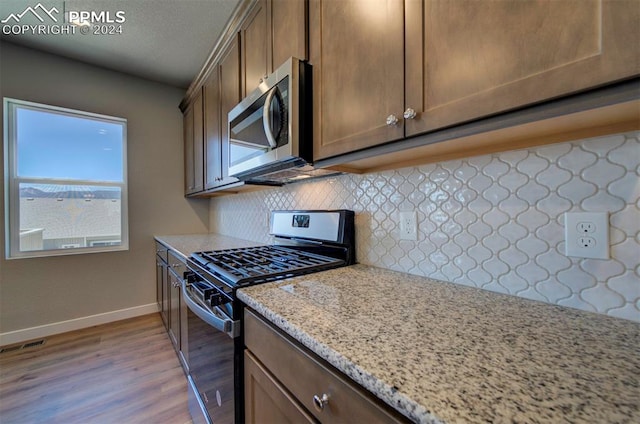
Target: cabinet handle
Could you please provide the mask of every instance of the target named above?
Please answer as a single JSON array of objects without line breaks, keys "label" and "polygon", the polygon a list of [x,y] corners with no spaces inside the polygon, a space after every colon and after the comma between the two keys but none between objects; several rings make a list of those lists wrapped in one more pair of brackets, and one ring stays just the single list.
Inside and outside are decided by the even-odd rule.
[{"label": "cabinet handle", "polygon": [[389,126],[396,126],[398,122],[398,118],[394,115],[392,114],[388,116],[386,120],[386,124]]},{"label": "cabinet handle", "polygon": [[173,268],[177,268],[181,266],[181,264],[179,263],[175,263],[170,266]]},{"label": "cabinet handle", "polygon": [[181,283],[177,281],[174,280],[172,283],[172,286],[175,288],[179,288],[181,287]]},{"label": "cabinet handle", "polygon": [[321,412],[328,403],[329,401],[329,396],[326,394],[322,394],[322,396],[314,395],[313,397],[313,401],[315,409],[319,412]]},{"label": "cabinet handle", "polygon": [[417,115],[415,110],[409,107],[404,111],[403,116],[406,119],[414,119],[416,116]]}]

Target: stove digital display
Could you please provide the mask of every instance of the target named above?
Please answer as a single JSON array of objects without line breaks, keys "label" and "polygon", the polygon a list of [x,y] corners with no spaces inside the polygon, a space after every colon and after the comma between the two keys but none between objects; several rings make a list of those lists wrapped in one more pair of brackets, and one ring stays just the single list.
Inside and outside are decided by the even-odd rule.
[{"label": "stove digital display", "polygon": [[305,228],[309,228],[310,220],[310,215],[293,215],[292,223],[292,227]]}]

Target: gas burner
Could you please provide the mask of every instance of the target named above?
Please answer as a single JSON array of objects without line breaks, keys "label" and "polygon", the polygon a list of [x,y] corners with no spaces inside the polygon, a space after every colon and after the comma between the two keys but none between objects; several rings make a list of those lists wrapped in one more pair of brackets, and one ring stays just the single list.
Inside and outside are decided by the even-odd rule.
[{"label": "gas burner", "polygon": [[255,282],[262,282],[271,281],[295,275],[299,275],[345,265],[345,260],[320,255],[296,249],[295,247],[268,246],[259,246],[246,248],[193,253],[192,258],[208,271],[215,276],[221,277],[230,284],[236,286],[245,286]]},{"label": "gas burner", "polygon": [[241,287],[329,269],[355,263],[353,211],[339,210],[337,211],[277,211],[272,213],[271,233],[280,244],[213,251],[193,252],[189,262],[209,279],[219,279],[232,288]]}]

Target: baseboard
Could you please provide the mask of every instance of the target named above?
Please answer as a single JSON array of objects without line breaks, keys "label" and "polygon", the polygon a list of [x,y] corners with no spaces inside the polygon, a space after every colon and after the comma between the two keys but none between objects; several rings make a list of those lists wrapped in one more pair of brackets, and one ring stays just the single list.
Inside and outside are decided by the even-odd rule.
[{"label": "baseboard", "polygon": [[144,305],[74,319],[4,333],[0,333],[0,346],[6,346],[41,338],[70,331],[77,330],[93,326],[157,312],[158,308],[156,303]]}]

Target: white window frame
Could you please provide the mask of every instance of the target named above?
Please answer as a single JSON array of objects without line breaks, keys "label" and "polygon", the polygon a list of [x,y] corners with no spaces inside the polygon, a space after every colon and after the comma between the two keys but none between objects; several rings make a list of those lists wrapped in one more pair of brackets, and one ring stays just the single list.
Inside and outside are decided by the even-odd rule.
[{"label": "white window frame", "polygon": [[[5,188],[5,259],[11,259],[41,257],[120,251],[129,250],[128,211],[127,152],[127,119],[98,114],[4,97],[3,101],[4,111],[4,174]],[[49,178],[20,178],[17,174],[17,117],[16,108],[24,108],[46,112],[119,124],[123,125],[122,151],[123,177],[122,182],[87,180],[69,180]],[[20,251],[20,244],[19,211],[20,207],[19,188],[20,183],[60,184],[65,185],[116,186],[121,187],[121,244],[117,246],[107,246]]]}]

